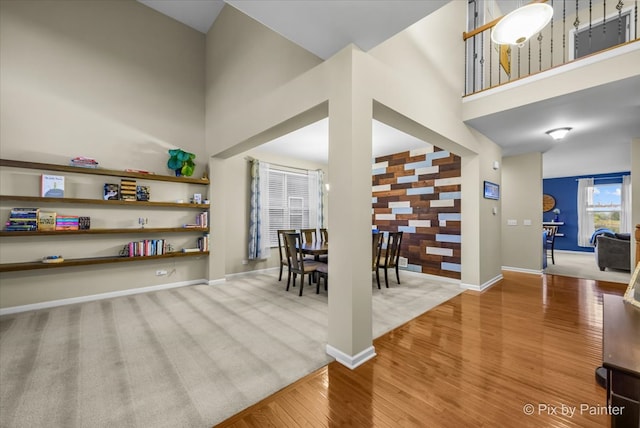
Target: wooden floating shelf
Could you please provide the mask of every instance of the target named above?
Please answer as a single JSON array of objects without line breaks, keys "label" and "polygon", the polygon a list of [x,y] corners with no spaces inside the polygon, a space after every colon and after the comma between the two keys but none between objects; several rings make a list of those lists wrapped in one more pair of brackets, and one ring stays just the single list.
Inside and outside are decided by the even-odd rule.
[{"label": "wooden floating shelf", "polygon": [[0,195],[0,201],[24,201],[44,203],[48,203],[85,204],[91,204],[105,206],[118,206],[135,207],[139,208],[144,206],[151,207],[165,207],[193,209],[209,209],[211,205],[205,204],[166,202],[138,201],[112,200],[93,199],[73,198],[58,198],[44,197],[13,195]]},{"label": "wooden floating shelf", "polygon": [[124,177],[129,178],[134,178],[148,180],[172,182],[205,185],[210,183],[209,179],[203,178],[195,178],[180,176],[180,177],[164,175],[149,174],[97,168],[87,168],[71,166],[21,161],[14,160],[0,159],[0,166],[28,169],[34,169],[72,173],[95,175]]},{"label": "wooden floating shelf", "polygon": [[68,235],[79,235],[102,234],[135,234],[170,233],[208,232],[209,232],[209,228],[180,227],[175,228],[125,228],[103,229],[71,230],[56,230],[34,231],[0,231],[0,236],[8,236],[31,237],[50,235],[57,235],[61,236]]},{"label": "wooden floating shelf", "polygon": [[116,263],[139,262],[144,261],[170,258],[193,257],[206,256],[210,254],[207,250],[200,252],[175,252],[161,255],[151,256],[127,257],[119,256],[73,259],[67,259],[63,262],[58,263],[28,262],[0,264],[0,272],[10,272],[31,270],[59,268],[66,267]]}]

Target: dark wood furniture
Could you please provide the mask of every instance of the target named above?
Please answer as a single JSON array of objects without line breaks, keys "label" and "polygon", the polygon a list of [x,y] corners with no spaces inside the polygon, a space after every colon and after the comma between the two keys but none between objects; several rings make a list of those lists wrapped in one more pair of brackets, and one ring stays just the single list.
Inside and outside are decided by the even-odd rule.
[{"label": "dark wood furniture", "polygon": [[328,254],[328,242],[313,242],[309,243],[305,242],[301,243],[299,247],[302,253],[304,254],[316,256],[324,255]]},{"label": "dark wood furniture", "polygon": [[629,304],[624,303],[621,296],[604,294],[603,299],[603,366],[607,371],[607,405],[610,406],[611,428],[635,428],[640,426],[640,310]]},{"label": "dark wood furniture", "polygon": [[545,247],[547,251],[546,253],[547,257],[551,256],[552,264],[555,264],[554,253],[555,238],[558,230],[558,226],[543,225],[543,230],[546,231],[546,236]]},{"label": "dark wood furniture", "polygon": [[279,281],[281,281],[284,266],[289,267],[289,263],[288,258],[286,252],[286,244],[284,235],[287,233],[295,233],[295,230],[290,229],[286,230],[277,230],[278,247],[280,259]]},{"label": "dark wood furniture", "polygon": [[[15,202],[30,202],[51,207],[72,205],[93,206],[106,210],[139,208],[161,209],[166,208],[173,209],[178,208],[188,210],[209,210],[209,204],[182,203],[165,201],[142,201],[104,200],[97,195],[95,199],[65,197],[61,198],[54,198],[25,195],[0,195],[0,203]],[[0,159],[0,166],[5,167],[40,171],[44,172],[49,171],[96,176],[108,176],[122,178],[134,178],[143,180],[168,182],[184,184],[209,185],[209,180],[205,178],[180,177],[165,175],[148,174],[99,168],[94,169],[71,166],[12,160]],[[60,263],[44,263],[37,261],[0,263],[0,272],[7,272],[62,268],[66,267],[113,263],[125,263],[167,258],[197,257],[209,255],[207,250],[197,252],[174,252],[153,256],[131,257],[114,256],[67,259]],[[13,239],[35,239],[48,237],[100,235],[126,234],[183,233],[197,233],[208,232],[209,228],[191,227],[165,227],[163,228],[98,228],[83,230],[57,231],[0,231],[0,237],[5,237]]]},{"label": "dark wood furniture", "polygon": [[320,263],[318,262],[306,260],[302,249],[304,245],[311,246],[315,244],[302,244],[302,237],[300,233],[286,233],[285,236],[286,249],[289,262],[289,272],[286,291],[289,290],[292,274],[294,288],[297,275],[301,276],[299,296],[302,296],[304,285],[304,276],[309,274],[309,282],[311,282],[311,277],[315,272],[317,267]]},{"label": "dark wood furniture", "polygon": [[378,288],[379,289],[381,288],[380,283],[379,272],[378,267],[379,257],[382,245],[383,239],[383,234],[375,232],[372,235],[372,271],[375,271]]},{"label": "dark wood furniture", "polygon": [[399,273],[399,267],[398,263],[403,232],[389,232],[385,249],[379,253],[377,267],[384,270],[385,276],[385,283],[387,288],[389,287],[388,282],[388,269],[395,269],[398,284],[400,284]]}]

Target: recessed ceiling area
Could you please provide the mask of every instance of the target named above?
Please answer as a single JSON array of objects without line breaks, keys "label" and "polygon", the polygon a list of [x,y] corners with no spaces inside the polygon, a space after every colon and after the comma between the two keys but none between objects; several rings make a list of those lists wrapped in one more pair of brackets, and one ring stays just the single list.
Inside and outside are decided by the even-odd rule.
[{"label": "recessed ceiling area", "polygon": [[[266,143],[256,148],[255,153],[261,152],[323,164],[328,164],[328,154],[329,150],[328,139],[328,118],[319,121]],[[372,120],[372,146],[373,158],[425,147],[425,142],[378,121]]]}]

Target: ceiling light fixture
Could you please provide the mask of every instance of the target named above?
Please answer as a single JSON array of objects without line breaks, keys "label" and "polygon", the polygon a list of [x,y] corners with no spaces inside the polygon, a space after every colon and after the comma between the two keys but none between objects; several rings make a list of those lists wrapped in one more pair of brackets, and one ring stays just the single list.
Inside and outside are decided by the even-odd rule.
[{"label": "ceiling light fixture", "polygon": [[504,16],[494,27],[491,36],[492,41],[497,44],[507,44],[522,47],[527,40],[540,31],[549,23],[553,15],[553,9],[550,5],[543,3],[533,3],[521,7]]},{"label": "ceiling light fixture", "polygon": [[570,127],[564,127],[562,128],[558,128],[547,131],[546,130],[546,134],[550,135],[553,139],[557,141],[563,139],[570,130],[571,132],[572,128]]}]

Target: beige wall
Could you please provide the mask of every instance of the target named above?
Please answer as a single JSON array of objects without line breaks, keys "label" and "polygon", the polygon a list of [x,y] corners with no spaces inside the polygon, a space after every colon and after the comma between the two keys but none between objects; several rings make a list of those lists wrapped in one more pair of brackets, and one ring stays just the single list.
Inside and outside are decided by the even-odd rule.
[{"label": "beige wall", "polygon": [[[507,269],[537,272],[541,272],[542,262],[542,153],[533,153],[529,154],[503,158],[501,197],[502,201],[502,264]],[[518,225],[507,225],[508,220],[515,220]],[[525,220],[531,220],[531,225],[524,225]]]},{"label": "beige wall", "polygon": [[[0,123],[0,149],[2,158],[65,164],[74,156],[95,157],[103,167],[115,169],[136,168],[167,174],[168,148],[181,147],[196,154],[197,177],[205,171],[207,163],[204,147],[204,35],[135,1],[51,1],[0,1]],[[0,305],[5,307],[154,285],[206,278],[205,260],[145,262],[119,266],[112,265],[1,274]],[[111,235],[104,237],[94,235],[78,237],[2,238],[1,262],[24,257],[31,259],[51,254],[61,254],[67,257],[115,254],[126,243],[141,236]],[[175,226],[188,219],[190,223],[196,212],[165,210],[105,210],[92,207],[68,206],[63,208],[65,213],[91,215],[93,227],[135,227],[139,216],[150,217],[150,226]],[[67,177],[70,197],[100,197],[103,183],[113,182],[111,177],[92,178],[85,175],[61,174]],[[5,170],[2,177],[2,192],[37,194],[39,172],[20,171],[21,180],[16,180]],[[152,200],[187,199],[194,189],[189,186],[169,187],[159,182],[151,182]],[[0,215],[4,220],[11,206],[27,206],[23,203],[9,202],[2,205]],[[155,277],[155,269],[166,269],[172,273],[165,277]],[[177,244],[186,237],[170,237]],[[59,212],[62,207],[50,207]]]}]

